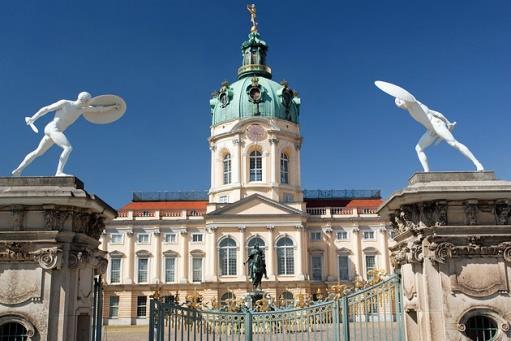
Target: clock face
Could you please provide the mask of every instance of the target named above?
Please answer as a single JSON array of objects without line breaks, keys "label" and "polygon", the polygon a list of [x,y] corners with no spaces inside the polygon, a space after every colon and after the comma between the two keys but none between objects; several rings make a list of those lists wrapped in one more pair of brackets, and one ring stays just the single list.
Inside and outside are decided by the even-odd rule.
[{"label": "clock face", "polygon": [[262,141],[267,138],[266,137],[266,131],[261,125],[255,124],[253,124],[247,127],[247,135],[250,140],[256,142]]}]

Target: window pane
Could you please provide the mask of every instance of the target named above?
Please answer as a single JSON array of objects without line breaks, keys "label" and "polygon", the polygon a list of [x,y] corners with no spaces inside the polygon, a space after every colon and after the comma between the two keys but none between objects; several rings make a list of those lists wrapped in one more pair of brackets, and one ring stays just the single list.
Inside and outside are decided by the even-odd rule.
[{"label": "window pane", "polygon": [[373,269],[375,269],[376,265],[376,256],[374,255],[366,255],[366,273]]},{"label": "window pane", "polygon": [[312,280],[322,280],[322,266],[321,261],[322,263],[322,257],[320,256],[312,256],[311,259],[311,268]]},{"label": "window pane", "polygon": [[250,154],[250,181],[262,181],[262,155],[259,151],[255,151]]},{"label": "window pane", "polygon": [[140,258],[138,261],[138,281],[139,283],[143,283],[147,282],[148,278],[148,259],[146,258]]},{"label": "window pane", "polygon": [[111,243],[114,244],[121,244],[123,240],[123,235],[119,233],[114,233],[116,234],[111,234]]},{"label": "window pane", "polygon": [[230,184],[231,182],[231,159],[230,154],[228,154],[224,157],[223,164],[223,183],[226,184]]},{"label": "window pane", "polygon": [[342,255],[340,256],[339,257],[339,274],[340,280],[345,281],[349,280],[349,260],[348,256]]},{"label": "window pane", "polygon": [[113,283],[120,283],[121,258],[111,258],[110,263],[110,282]]},{"label": "window pane", "polygon": [[137,299],[137,318],[144,318],[146,317],[147,309],[146,304],[147,306],[147,297],[145,296],[138,296]]},{"label": "window pane", "polygon": [[347,236],[347,232],[345,231],[338,231],[337,234],[337,239],[340,240],[344,240],[348,239]]},{"label": "window pane", "polygon": [[280,165],[281,169],[281,183],[286,184],[290,183],[289,182],[289,174],[288,165],[289,161],[287,155],[284,153],[282,153],[281,156],[281,161]]},{"label": "window pane", "polygon": [[175,282],[175,258],[173,257],[166,257],[165,260],[165,282]]},{"label": "window pane", "polygon": [[109,317],[113,318],[118,317],[119,309],[119,296],[110,296],[109,313]]},{"label": "window pane", "polygon": [[202,258],[197,257],[193,257],[195,258],[192,258],[192,281],[195,282],[201,282],[202,280]]}]

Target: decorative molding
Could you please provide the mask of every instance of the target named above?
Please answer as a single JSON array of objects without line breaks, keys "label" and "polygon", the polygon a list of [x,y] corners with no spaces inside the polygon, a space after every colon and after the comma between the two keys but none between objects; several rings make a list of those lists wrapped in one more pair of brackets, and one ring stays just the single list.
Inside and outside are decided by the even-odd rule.
[{"label": "decorative molding", "polygon": [[275,229],[275,225],[269,224],[265,226],[267,227],[266,228],[269,230],[274,230]]},{"label": "decorative molding", "polygon": [[38,250],[33,253],[35,261],[39,262],[39,264],[44,270],[60,269],[62,264],[62,250],[58,248],[47,248]]},{"label": "decorative molding", "polygon": [[272,146],[273,144],[278,145],[279,141],[279,139],[275,138],[271,138],[270,137],[269,142]]},{"label": "decorative molding", "polygon": [[428,248],[430,252],[429,258],[436,263],[445,263],[449,257],[450,258],[463,257],[463,258],[476,256],[479,257],[503,257],[506,262],[511,263],[511,242],[503,242],[496,245],[483,245],[483,237],[470,237],[465,239],[466,242],[461,245],[456,245],[452,243],[444,241],[442,242],[432,242]]},{"label": "decorative molding", "polygon": [[479,210],[478,205],[478,201],[476,200],[469,200],[464,203],[465,223],[467,225],[477,225],[478,221],[478,212]]}]

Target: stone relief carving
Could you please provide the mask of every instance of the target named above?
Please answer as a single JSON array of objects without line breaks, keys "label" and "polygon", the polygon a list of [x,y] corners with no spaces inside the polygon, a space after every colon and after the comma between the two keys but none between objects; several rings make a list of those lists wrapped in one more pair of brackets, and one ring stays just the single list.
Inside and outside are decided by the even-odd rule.
[{"label": "stone relief carving", "polygon": [[496,245],[483,245],[483,237],[473,237],[465,238],[465,242],[461,245],[455,245],[449,242],[437,242],[433,241],[428,248],[430,252],[429,257],[433,262],[440,263],[445,263],[448,258],[473,256],[484,257],[503,257],[506,262],[511,262],[511,242],[503,242]]},{"label": "stone relief carving", "polygon": [[[506,268],[504,264],[496,259],[481,259],[483,258],[468,259],[464,258],[451,265],[450,275],[451,281],[451,288],[452,292],[461,292],[467,295],[475,297],[484,297],[492,295],[498,292],[509,292],[506,273]],[[486,275],[481,276],[482,272]]]},{"label": "stone relief carving", "polygon": [[511,209],[507,200],[503,201],[498,201],[495,203],[494,210],[495,220],[497,225],[508,225],[509,221],[509,217]]},{"label": "stone relief carving", "polygon": [[442,226],[447,225],[447,201],[433,201],[431,202],[424,202],[419,204],[403,205],[400,209],[395,211],[390,217],[391,226],[395,230],[397,234],[403,233],[409,231],[416,233],[421,229],[425,227]]},{"label": "stone relief carving", "polygon": [[57,248],[46,248],[44,249],[40,249],[34,252],[34,260],[36,260],[43,269],[50,270],[61,267],[62,259],[62,250]]},{"label": "stone relief carving", "polygon": [[466,201],[465,204],[464,208],[465,214],[465,223],[468,225],[476,225],[478,221],[478,215],[477,217],[478,210],[478,206],[477,201]]},{"label": "stone relief carving", "polygon": [[23,263],[19,265],[17,269],[8,269],[9,264],[4,263],[3,265],[0,265],[0,281],[2,284],[0,287],[0,304],[12,305],[22,303],[30,300],[36,302],[40,301],[42,295],[41,291],[42,281],[42,269],[33,264]]},{"label": "stone relief carving", "polygon": [[19,205],[17,205],[13,207],[12,208],[13,221],[12,226],[13,230],[23,230],[24,220],[26,212],[23,206]]},{"label": "stone relief carving", "polygon": [[50,229],[51,230],[55,230],[62,231],[63,228],[66,221],[70,214],[69,211],[57,209],[46,209],[44,213],[45,223],[46,228]]}]

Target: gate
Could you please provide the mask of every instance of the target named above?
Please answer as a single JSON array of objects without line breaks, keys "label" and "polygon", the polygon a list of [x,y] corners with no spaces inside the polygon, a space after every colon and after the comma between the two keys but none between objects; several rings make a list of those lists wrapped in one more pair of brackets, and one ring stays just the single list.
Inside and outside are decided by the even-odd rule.
[{"label": "gate", "polygon": [[311,340],[330,341],[367,340],[391,340],[400,341],[404,340],[399,276],[395,274],[375,285],[362,289],[341,297],[313,302],[308,307],[285,309],[275,308],[269,311],[259,312],[248,310],[241,312],[227,312],[216,310],[200,310],[182,306],[171,302],[163,302],[151,299],[150,307],[149,341],[156,341],[264,341],[292,340],[299,341]]},{"label": "gate", "polygon": [[93,341],[101,341],[102,337],[102,308],[103,294],[102,279],[100,274],[99,276],[94,278],[94,287],[93,298],[92,315],[91,338],[89,338]]}]

